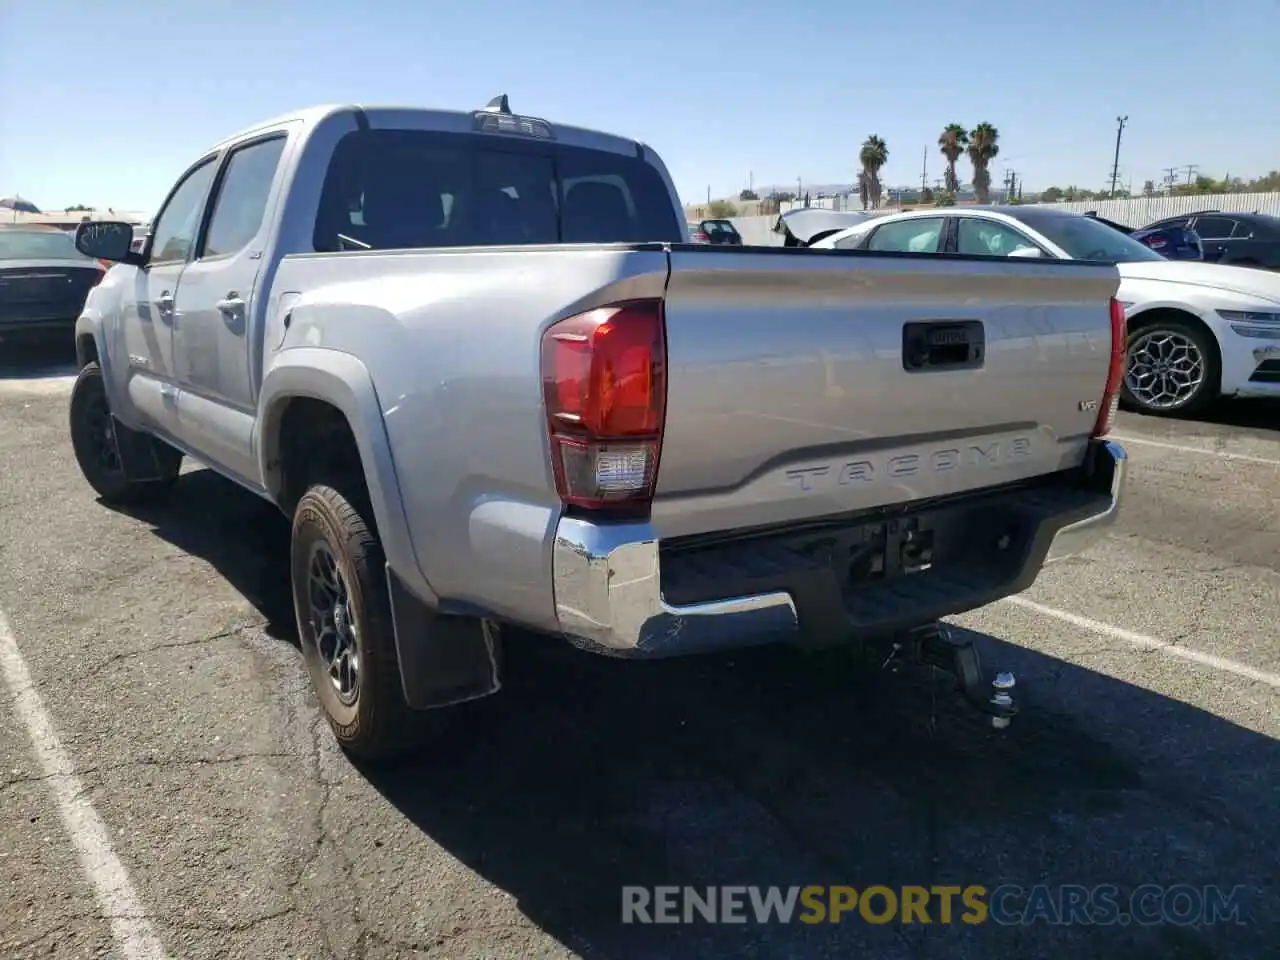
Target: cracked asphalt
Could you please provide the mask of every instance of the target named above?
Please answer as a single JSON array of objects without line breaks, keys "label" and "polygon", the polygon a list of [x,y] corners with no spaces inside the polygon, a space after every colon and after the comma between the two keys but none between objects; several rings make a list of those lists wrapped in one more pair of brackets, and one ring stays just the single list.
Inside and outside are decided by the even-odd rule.
[{"label": "cracked asphalt", "polygon": [[[891,675],[834,654],[809,659],[781,649],[657,664],[612,662],[527,636],[509,644],[509,689],[466,719],[465,736],[387,770],[360,770],[341,754],[318,714],[296,645],[287,582],[287,525],[271,508],[207,471],[189,468],[166,507],[125,513],[98,504],[77,471],[66,436],[67,380],[57,358],[34,357],[0,371],[0,602],[52,724],[171,958],[823,958],[1272,958],[1280,941],[1280,699],[1275,685],[1132,641],[1132,633],[1262,671],[1280,673],[1280,512],[1280,448],[1280,404],[1228,404],[1195,423],[1122,415],[1116,433],[1133,439],[1130,494],[1115,535],[1089,553],[1046,571],[1026,599],[1126,631],[1099,632],[1008,602],[957,619],[978,643],[987,666],[1015,670],[1023,712],[1006,733],[993,732],[941,682],[912,667]],[[1146,883],[1246,887],[1244,922],[1203,926],[934,924],[622,925],[622,885],[1116,885],[1124,892]],[[7,694],[0,708],[0,958],[121,957]]]}]

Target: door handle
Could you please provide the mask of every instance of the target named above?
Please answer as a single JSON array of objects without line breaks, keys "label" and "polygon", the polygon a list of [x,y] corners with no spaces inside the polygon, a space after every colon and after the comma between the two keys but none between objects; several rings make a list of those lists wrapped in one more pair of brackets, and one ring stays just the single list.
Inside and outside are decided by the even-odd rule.
[{"label": "door handle", "polygon": [[216,306],[219,311],[225,313],[237,313],[244,308],[245,304],[243,300],[236,292],[232,291],[227,294],[225,298],[217,302]]},{"label": "door handle", "polygon": [[173,384],[163,382],[160,386],[161,397],[165,400],[174,400],[177,398],[178,390]]},{"label": "door handle", "polygon": [[154,303],[163,311],[171,310],[174,305],[174,299],[172,295],[169,291],[163,291]]}]

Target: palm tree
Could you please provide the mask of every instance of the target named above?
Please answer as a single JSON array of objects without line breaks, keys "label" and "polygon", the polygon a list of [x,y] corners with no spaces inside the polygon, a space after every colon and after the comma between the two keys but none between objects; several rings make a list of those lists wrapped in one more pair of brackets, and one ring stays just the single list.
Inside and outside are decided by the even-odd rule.
[{"label": "palm tree", "polygon": [[862,144],[859,157],[866,180],[872,208],[879,208],[881,195],[881,186],[878,176],[878,171],[887,163],[888,152],[885,140],[874,134],[868,137]]},{"label": "palm tree", "polygon": [[963,153],[968,144],[968,134],[960,124],[952,123],[946,126],[938,138],[938,143],[941,153],[947,161],[947,167],[945,173],[945,187],[947,193],[953,200],[960,187],[955,167],[957,161]]},{"label": "palm tree", "polygon": [[998,143],[999,131],[989,123],[982,122],[969,132],[968,139],[967,153],[973,167],[973,187],[979,203],[989,203],[990,174],[988,168],[991,161],[998,155],[999,149]]}]

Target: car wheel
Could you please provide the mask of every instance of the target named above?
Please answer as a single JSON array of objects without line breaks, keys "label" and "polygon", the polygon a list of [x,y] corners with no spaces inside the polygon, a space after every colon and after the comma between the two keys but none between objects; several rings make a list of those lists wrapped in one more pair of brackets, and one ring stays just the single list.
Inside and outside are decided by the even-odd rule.
[{"label": "car wheel", "polygon": [[404,699],[396,650],[382,548],[370,524],[351,500],[336,488],[322,484],[311,487],[300,499],[294,511],[291,547],[291,576],[299,637],[312,683],[324,713],[341,747],[351,755],[368,760],[385,759],[417,745],[434,714],[412,712]]},{"label": "car wheel", "polygon": [[1135,329],[1129,333],[1121,397],[1126,407],[1151,415],[1162,416],[1188,415],[1200,411],[1218,396],[1221,372],[1217,348],[1211,333],[1195,324],[1175,319],[1168,319]]},{"label": "car wheel", "polygon": [[[181,469],[182,454],[154,437],[140,437],[118,422],[111,413],[102,372],[98,363],[92,362],[82,368],[72,388],[69,412],[69,426],[74,455],[85,479],[105,503],[141,502],[161,498],[169,492]],[[156,480],[134,481],[127,476],[120,453],[119,435],[124,433],[149,445],[161,469],[161,476]]]}]

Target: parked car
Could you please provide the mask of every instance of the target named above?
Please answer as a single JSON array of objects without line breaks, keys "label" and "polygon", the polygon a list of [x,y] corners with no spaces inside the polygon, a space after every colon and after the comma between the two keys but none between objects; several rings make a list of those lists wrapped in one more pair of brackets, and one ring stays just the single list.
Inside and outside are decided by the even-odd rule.
[{"label": "parked car", "polygon": [[879,215],[862,211],[836,211],[820,208],[800,208],[781,213],[772,228],[774,233],[783,236],[785,247],[802,247],[811,245],[824,238],[854,226],[866,223]]},{"label": "parked car", "polygon": [[1198,235],[1188,227],[1175,226],[1151,228],[1132,228],[1099,216],[1091,211],[1084,214],[1103,224],[1129,236],[1158,253],[1167,260],[1203,260],[1203,249]]},{"label": "parked car", "polygon": [[1027,589],[1044,565],[1092,543],[1116,517],[1127,458],[1107,437],[1124,341],[1113,265],[860,257],[688,244],[676,191],[658,153],[632,140],[512,114],[505,95],[477,112],[327,106],[266,122],[216,145],[187,168],[155,219],[146,258],[130,250],[129,225],[80,227],[80,249],[118,262],[91,297],[77,326],[78,377],[70,401],[70,442],[88,484],[107,502],[161,497],[176,481],[183,455],[198,459],[292,517],[291,577],[300,642],[321,707],[346,751],[376,757],[406,746],[453,705],[500,691],[508,626],[559,635],[587,650],[625,658],[664,657],[780,640],[809,646],[898,640],[902,655],[953,668],[969,700],[1001,721],[1011,708],[980,674],[971,642],[939,628],[937,619]]},{"label": "parked car", "polygon": [[1201,242],[1204,253],[1203,259],[1210,262],[1243,267],[1260,267],[1272,270],[1280,270],[1280,217],[1256,213],[1226,213],[1213,210],[1164,219],[1148,225],[1145,229],[1168,229],[1180,227],[1194,230]]},{"label": "parked car", "polygon": [[48,228],[0,226],[0,341],[64,338],[68,345],[89,291],[102,280],[105,270],[101,264],[77,250],[73,233]]},{"label": "parked car", "polygon": [[742,246],[744,242],[741,235],[731,221],[727,219],[705,219],[700,222],[698,226],[707,239],[708,244],[720,246]]},{"label": "parked car", "polygon": [[1167,260],[1137,241],[1091,217],[1041,207],[1007,206],[958,208],[898,214],[826,238],[815,246],[838,249],[974,254],[1002,257],[1094,260],[1117,263],[1121,278],[1118,297],[1125,306],[1128,331],[1126,368],[1121,398],[1127,407],[1156,415],[1183,415],[1197,411],[1219,396],[1280,397],[1280,278],[1264,271],[1204,263]]}]

